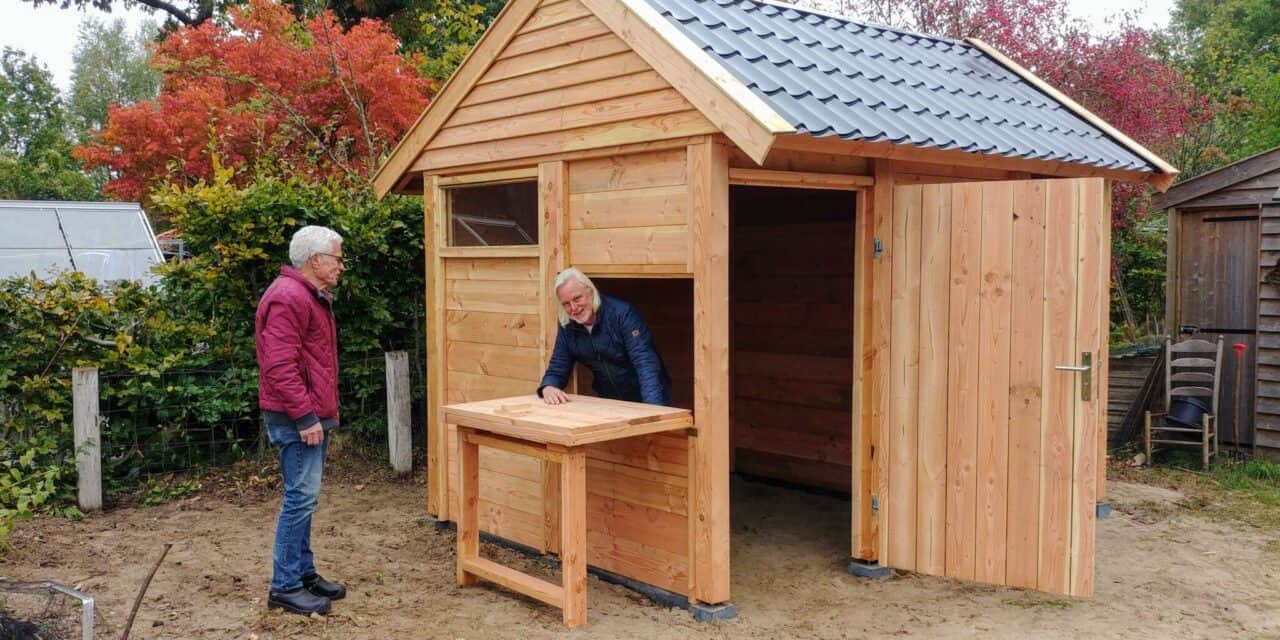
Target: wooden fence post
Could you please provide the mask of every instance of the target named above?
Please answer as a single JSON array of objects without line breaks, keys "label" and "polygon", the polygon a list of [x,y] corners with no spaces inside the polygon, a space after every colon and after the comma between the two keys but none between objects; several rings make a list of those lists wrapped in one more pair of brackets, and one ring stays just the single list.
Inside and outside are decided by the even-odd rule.
[{"label": "wooden fence post", "polygon": [[408,363],[408,355],[405,351],[386,352],[386,377],[389,455],[391,464],[395,471],[402,474],[412,472],[411,401],[412,394]]},{"label": "wooden fence post", "polygon": [[99,422],[99,381],[97,368],[75,368],[73,372],[73,406],[74,440],[78,478],[78,503],[81,510],[85,512],[100,510],[102,506],[101,461],[101,444]]}]

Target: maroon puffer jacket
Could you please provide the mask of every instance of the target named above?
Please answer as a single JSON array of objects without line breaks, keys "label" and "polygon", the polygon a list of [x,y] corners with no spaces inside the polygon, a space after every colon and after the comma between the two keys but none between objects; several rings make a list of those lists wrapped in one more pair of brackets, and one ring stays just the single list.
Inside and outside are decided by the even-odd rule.
[{"label": "maroon puffer jacket", "polygon": [[319,290],[292,267],[282,265],[279,277],[269,286],[260,301],[256,312],[255,333],[256,351],[260,370],[259,385],[259,406],[269,420],[289,420],[300,430],[322,421],[326,427],[336,426],[339,420],[337,338],[331,295]]}]

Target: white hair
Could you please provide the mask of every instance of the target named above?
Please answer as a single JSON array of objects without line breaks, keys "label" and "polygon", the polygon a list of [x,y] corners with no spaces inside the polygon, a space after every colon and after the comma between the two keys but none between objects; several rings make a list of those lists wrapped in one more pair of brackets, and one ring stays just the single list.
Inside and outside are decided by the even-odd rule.
[{"label": "white hair", "polygon": [[290,261],[295,268],[302,268],[312,255],[332,252],[334,243],[341,244],[343,240],[342,236],[335,231],[326,227],[311,225],[299,229],[293,236],[290,243],[289,252]]},{"label": "white hair", "polygon": [[[585,274],[575,267],[569,267],[557,274],[553,282],[552,295],[558,298],[558,289],[572,279],[576,280],[592,291],[592,298],[591,307],[593,312],[598,310],[601,304],[601,297],[599,291]],[[567,326],[571,320],[561,304],[558,308],[558,317],[560,326]]]}]

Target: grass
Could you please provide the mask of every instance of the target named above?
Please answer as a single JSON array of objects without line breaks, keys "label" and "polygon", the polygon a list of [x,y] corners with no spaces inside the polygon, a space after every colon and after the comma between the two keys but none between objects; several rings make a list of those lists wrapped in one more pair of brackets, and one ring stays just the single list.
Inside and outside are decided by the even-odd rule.
[{"label": "grass", "polygon": [[[1199,469],[1199,455],[1180,452],[1166,452],[1159,456],[1157,465],[1146,467],[1129,467],[1124,462],[1129,456],[1116,456],[1109,472],[1110,477],[1118,480],[1142,483],[1176,490],[1186,496],[1176,505],[1182,509],[1214,519],[1232,520],[1270,531],[1280,530],[1280,466],[1269,460],[1250,460],[1239,463],[1228,462],[1223,455],[1206,470]],[[1280,541],[1275,545],[1280,552]]]}]

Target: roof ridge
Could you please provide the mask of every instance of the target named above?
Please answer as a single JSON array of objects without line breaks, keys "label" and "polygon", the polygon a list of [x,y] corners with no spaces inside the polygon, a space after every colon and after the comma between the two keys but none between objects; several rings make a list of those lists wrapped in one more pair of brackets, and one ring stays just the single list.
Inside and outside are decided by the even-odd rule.
[{"label": "roof ridge", "polygon": [[[770,6],[781,9],[785,9],[836,20],[856,25],[932,41],[958,45],[967,48],[973,48],[972,45],[962,40],[927,34],[906,29],[868,21],[864,21],[843,15],[821,10],[802,7],[786,3],[780,0],[729,0],[738,4],[750,3],[760,5]],[[717,0],[707,0],[713,2]]]}]

